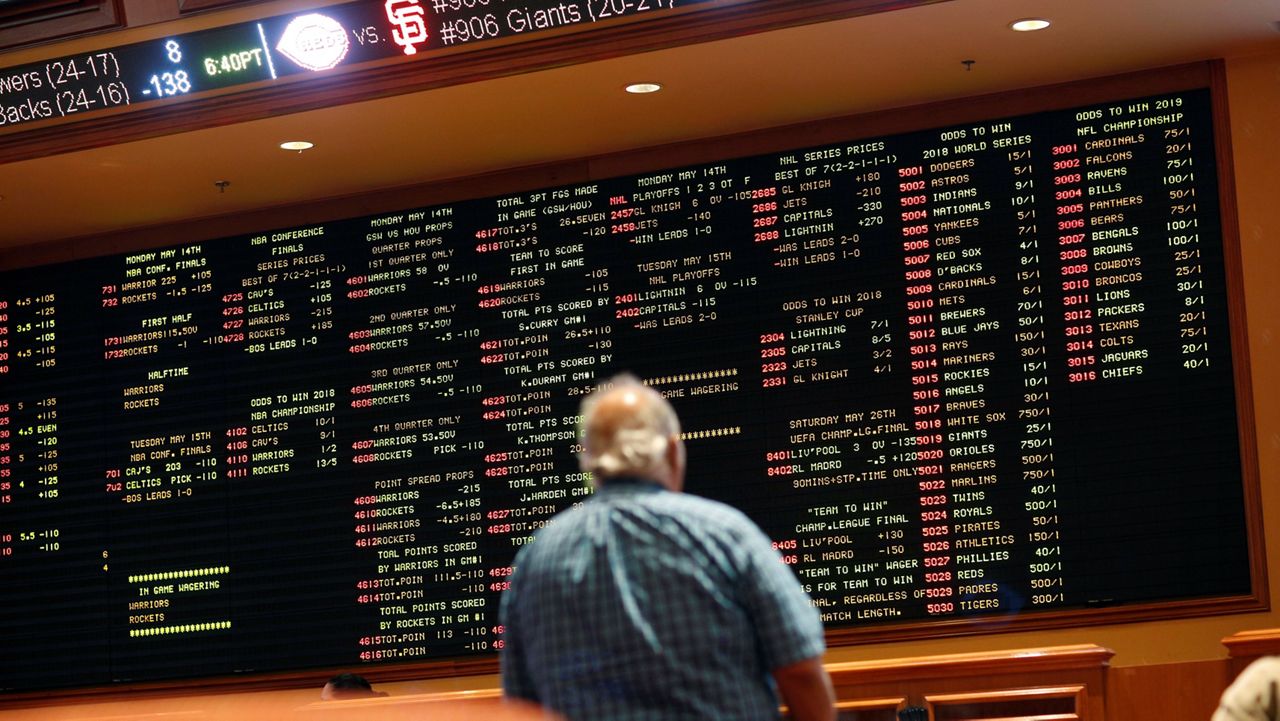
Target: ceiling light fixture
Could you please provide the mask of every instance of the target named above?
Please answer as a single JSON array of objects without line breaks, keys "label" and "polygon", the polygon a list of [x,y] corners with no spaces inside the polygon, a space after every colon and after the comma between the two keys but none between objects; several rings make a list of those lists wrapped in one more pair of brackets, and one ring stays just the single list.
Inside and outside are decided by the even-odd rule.
[{"label": "ceiling light fixture", "polygon": [[662,85],[657,83],[643,82],[627,85],[625,88],[626,92],[633,94],[644,94],[655,93],[662,89]]},{"label": "ceiling light fixture", "polygon": [[285,150],[301,152],[314,147],[314,144],[308,141],[288,141],[281,143],[279,147]]},{"label": "ceiling light fixture", "polygon": [[1037,18],[1027,18],[1012,22],[1009,27],[1013,30],[1020,32],[1028,32],[1040,30],[1047,28],[1052,24],[1048,20]]}]

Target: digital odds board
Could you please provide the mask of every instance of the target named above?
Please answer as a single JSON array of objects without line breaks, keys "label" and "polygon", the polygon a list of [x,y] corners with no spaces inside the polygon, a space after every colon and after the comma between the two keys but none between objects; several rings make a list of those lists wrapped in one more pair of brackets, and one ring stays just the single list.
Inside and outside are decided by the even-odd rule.
[{"label": "digital odds board", "polygon": [[[630,370],[670,399],[682,418],[689,457],[688,491],[736,505],[765,528],[832,630],[967,620],[991,625],[1051,613],[1249,595],[1251,575],[1210,92],[1193,90],[801,149],[455,203],[312,224],[0,274],[0,680],[10,691],[490,655],[504,646],[497,610],[517,553],[559,511],[591,500],[592,482],[576,466],[578,403],[601,379]],[[271,47],[226,46],[243,65],[268,64]],[[133,92],[166,93],[142,72]],[[183,66],[192,84],[205,63]]]}]

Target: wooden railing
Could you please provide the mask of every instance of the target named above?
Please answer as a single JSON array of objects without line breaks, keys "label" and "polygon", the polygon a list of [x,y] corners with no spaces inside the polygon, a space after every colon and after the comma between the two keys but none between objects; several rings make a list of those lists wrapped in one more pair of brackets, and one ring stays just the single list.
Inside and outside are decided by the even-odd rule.
[{"label": "wooden railing", "polygon": [[862,721],[892,720],[903,707],[922,707],[931,721],[990,721],[1012,719],[1047,721],[1074,719],[1098,721],[1105,718],[1107,669],[1113,652],[1097,645],[1076,645],[832,664],[828,666],[840,703],[840,718]]},{"label": "wooden railing", "polygon": [[[1163,664],[1111,667],[1112,651],[1093,644],[891,659],[827,665],[837,692],[839,721],[899,721],[899,713],[931,721],[1159,721],[1206,721],[1234,672],[1261,656],[1280,654],[1280,628],[1244,632],[1222,639],[1230,657]],[[548,718],[503,704],[499,688],[487,686],[470,690],[335,702],[304,702],[294,692],[219,694],[61,705],[0,712],[0,721],[188,721],[348,721],[423,721],[429,719],[508,721]]]},{"label": "wooden railing", "polygon": [[1230,672],[1232,679],[1248,665],[1259,658],[1264,656],[1280,654],[1280,629],[1273,628],[1245,631],[1234,634],[1223,639],[1222,643],[1227,648],[1230,661]]},{"label": "wooden railing", "polygon": [[[920,657],[828,665],[837,694],[840,721],[896,721],[900,711],[913,706],[924,708],[930,721],[1101,721],[1104,717],[1106,672],[1113,652],[1095,644]],[[300,717],[328,721],[359,711],[369,718],[394,716],[407,710],[434,719],[432,712],[493,704],[500,693],[494,688],[474,691],[395,697],[336,703],[314,703],[296,711]]]},{"label": "wooden railing", "polygon": [[[931,721],[1171,721],[1206,721],[1231,676],[1228,663],[1242,667],[1260,656],[1280,653],[1280,629],[1239,633],[1224,640],[1231,658],[1111,668],[1112,651],[1093,644],[891,659],[827,665],[837,691],[839,721],[899,721],[899,713]],[[23,721],[255,721],[260,719],[310,721],[422,721],[428,719],[507,721],[548,717],[502,703],[500,689],[489,686],[470,690],[335,702],[300,702],[296,693],[279,692],[208,695],[165,699],[145,699],[84,705],[74,704],[14,711],[18,716],[0,712],[0,721],[19,718]]]}]

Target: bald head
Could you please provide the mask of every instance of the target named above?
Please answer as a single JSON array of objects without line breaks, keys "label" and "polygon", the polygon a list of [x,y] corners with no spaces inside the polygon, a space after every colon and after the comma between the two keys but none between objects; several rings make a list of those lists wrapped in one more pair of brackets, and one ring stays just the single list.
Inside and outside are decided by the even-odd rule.
[{"label": "bald head", "polygon": [[630,375],[620,375],[607,382],[583,401],[581,409],[583,451],[580,457],[581,469],[592,472],[598,484],[606,483],[610,477],[629,476],[655,481],[672,490],[682,490],[684,474],[684,451],[678,418],[669,403],[658,393]]}]

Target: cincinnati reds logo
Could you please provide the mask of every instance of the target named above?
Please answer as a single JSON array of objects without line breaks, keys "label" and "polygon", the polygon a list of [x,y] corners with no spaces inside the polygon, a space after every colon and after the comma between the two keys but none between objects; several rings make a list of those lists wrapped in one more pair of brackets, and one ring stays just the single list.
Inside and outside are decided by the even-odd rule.
[{"label": "cincinnati reds logo", "polygon": [[345,57],[349,49],[349,42],[346,29],[336,20],[318,13],[311,13],[294,18],[285,29],[277,46],[278,50],[286,57],[304,68],[314,71],[328,70],[338,65]]}]

